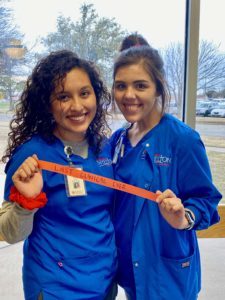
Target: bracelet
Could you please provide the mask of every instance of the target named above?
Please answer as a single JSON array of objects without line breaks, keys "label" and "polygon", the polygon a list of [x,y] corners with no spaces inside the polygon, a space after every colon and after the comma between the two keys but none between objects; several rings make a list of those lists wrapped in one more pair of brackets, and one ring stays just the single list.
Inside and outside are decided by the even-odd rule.
[{"label": "bracelet", "polygon": [[48,200],[46,194],[43,192],[40,193],[37,197],[33,198],[28,198],[24,196],[17,190],[15,186],[12,186],[10,190],[10,193],[9,198],[12,202],[16,202],[17,203],[22,207],[28,210],[32,210],[37,208],[41,208],[45,206]]},{"label": "bracelet", "polygon": [[195,223],[195,219],[192,214],[190,210],[186,209],[185,210],[185,218],[186,218],[188,222],[188,226],[184,229],[186,230],[190,230],[194,227]]}]

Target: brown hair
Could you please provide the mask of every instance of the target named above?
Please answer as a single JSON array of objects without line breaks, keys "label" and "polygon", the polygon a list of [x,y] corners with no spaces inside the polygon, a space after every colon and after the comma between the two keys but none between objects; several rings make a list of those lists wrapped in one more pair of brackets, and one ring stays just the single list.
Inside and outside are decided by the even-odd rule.
[{"label": "brown hair", "polygon": [[161,113],[163,114],[165,111],[168,103],[170,99],[170,94],[169,90],[168,85],[165,78],[164,65],[163,61],[160,55],[157,50],[148,45],[141,45],[137,47],[132,45],[126,49],[119,53],[118,57],[116,59],[114,64],[113,75],[113,80],[115,80],[116,72],[122,67],[137,64],[142,64],[144,68],[151,78],[155,84],[158,95],[161,96],[161,102],[162,109]]},{"label": "brown hair", "polygon": [[127,36],[122,40],[121,45],[119,50],[120,52],[125,50],[131,47],[137,47],[143,45],[150,46],[146,39],[141,35],[136,32]]}]

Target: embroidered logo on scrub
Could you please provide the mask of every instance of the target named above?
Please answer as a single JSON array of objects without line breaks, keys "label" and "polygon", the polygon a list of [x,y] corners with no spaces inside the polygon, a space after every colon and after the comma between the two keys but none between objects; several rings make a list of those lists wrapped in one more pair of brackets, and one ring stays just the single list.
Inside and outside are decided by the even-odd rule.
[{"label": "embroidered logo on scrub", "polygon": [[162,154],[157,153],[155,154],[154,155],[154,163],[159,166],[170,166],[171,164],[171,162],[172,158],[167,156],[162,155]]},{"label": "embroidered logo on scrub", "polygon": [[112,165],[112,160],[108,158],[103,157],[99,157],[96,162],[97,162],[97,163],[99,167],[110,166]]}]

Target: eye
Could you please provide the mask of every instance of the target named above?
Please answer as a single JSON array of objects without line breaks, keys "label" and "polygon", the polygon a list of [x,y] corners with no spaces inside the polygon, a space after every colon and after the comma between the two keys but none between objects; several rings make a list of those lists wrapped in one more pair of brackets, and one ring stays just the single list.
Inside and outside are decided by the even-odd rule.
[{"label": "eye", "polygon": [[69,96],[67,95],[69,94],[61,93],[56,95],[56,99],[61,102],[66,102],[70,100]]},{"label": "eye", "polygon": [[81,95],[82,98],[88,98],[91,93],[90,90],[82,90],[80,95]]},{"label": "eye", "polygon": [[120,90],[118,91],[123,90],[124,90],[126,86],[124,83],[115,83],[114,88],[116,90]]},{"label": "eye", "polygon": [[147,88],[147,85],[144,83],[140,82],[136,84],[136,88],[139,90],[143,90]]}]

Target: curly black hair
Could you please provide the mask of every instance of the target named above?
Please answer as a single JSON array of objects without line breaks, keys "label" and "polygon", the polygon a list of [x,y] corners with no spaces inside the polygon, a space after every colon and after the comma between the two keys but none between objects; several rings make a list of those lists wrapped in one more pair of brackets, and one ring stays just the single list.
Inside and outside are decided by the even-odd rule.
[{"label": "curly black hair", "polygon": [[107,88],[102,81],[99,71],[94,63],[80,58],[73,52],[68,50],[62,50],[53,52],[41,59],[34,68],[31,74],[28,78],[24,89],[21,95],[19,103],[16,106],[15,114],[10,123],[10,132],[8,135],[8,146],[2,158],[2,162],[7,162],[11,157],[15,148],[29,140],[35,134],[39,134],[49,143],[53,143],[55,140],[53,133],[56,124],[50,109],[51,105],[51,96],[58,84],[62,84],[64,77],[74,68],[81,68],[88,74],[96,96],[97,108],[96,114],[86,133],[86,137],[90,146],[94,147],[96,156],[100,152],[101,146],[104,138],[110,131],[106,118],[108,114],[108,109],[111,103],[111,96]]}]

